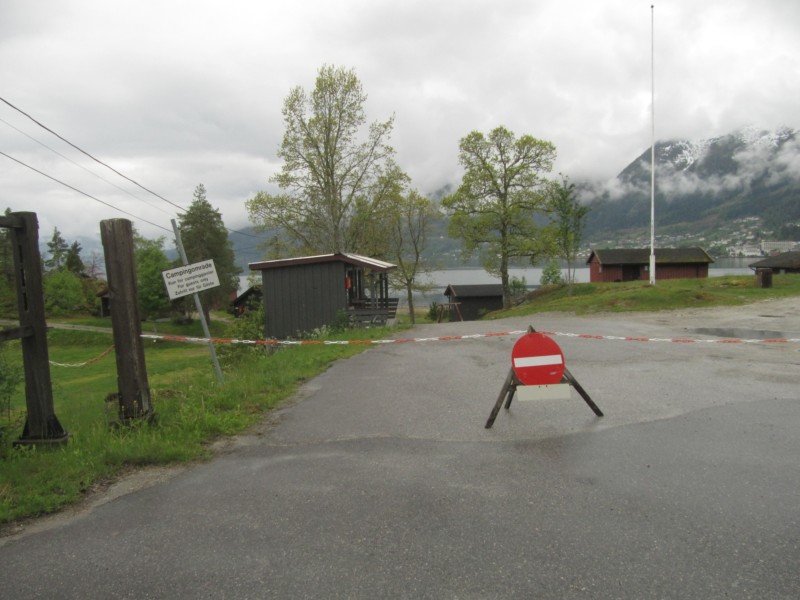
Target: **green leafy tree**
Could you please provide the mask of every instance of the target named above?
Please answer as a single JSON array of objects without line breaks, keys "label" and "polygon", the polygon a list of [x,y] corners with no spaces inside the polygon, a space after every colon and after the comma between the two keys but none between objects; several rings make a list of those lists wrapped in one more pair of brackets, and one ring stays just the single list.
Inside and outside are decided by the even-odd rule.
[{"label": "green leafy tree", "polygon": [[56,226],[54,229],[51,239],[47,244],[48,252],[50,256],[44,263],[45,267],[49,271],[61,270],[64,266],[69,246]]},{"label": "green leafy tree", "polygon": [[567,262],[567,272],[566,283],[571,286],[575,280],[575,269],[574,265],[580,248],[581,238],[590,207],[580,205],[575,196],[575,184],[570,183],[566,177],[562,177],[562,181],[552,183],[549,192],[549,204],[553,226],[554,240],[559,256]]},{"label": "green leafy tree", "polygon": [[83,274],[85,267],[80,255],[82,249],[80,243],[75,240],[69,247],[65,254],[64,265],[65,269],[77,275]]},{"label": "green leafy tree", "polygon": [[557,261],[551,260],[543,270],[540,280],[540,285],[560,285],[564,283],[561,267]]},{"label": "green leafy tree", "polygon": [[170,268],[170,262],[164,251],[164,237],[151,240],[138,235],[134,235],[134,253],[136,268],[137,286],[142,317],[146,319],[152,319],[168,314],[170,307],[170,300],[163,279],[162,272]]},{"label": "green leafy tree", "polygon": [[467,257],[479,250],[484,268],[501,279],[504,307],[509,308],[512,298],[508,268],[514,259],[527,258],[533,263],[551,251],[549,237],[543,234],[534,217],[547,211],[546,181],[541,174],[550,172],[557,151],[552,143],[526,135],[518,137],[501,125],[486,135],[475,130],[461,140],[459,146],[459,160],[465,171],[461,184],[456,192],[444,199],[443,204],[451,213],[449,230],[452,236],[461,237]]},{"label": "green leafy tree", "polygon": [[213,259],[220,284],[219,286],[202,292],[201,299],[206,313],[212,309],[227,307],[232,293],[237,291],[239,283],[238,277],[242,270],[235,263],[235,257],[232,244],[228,238],[228,232],[222,219],[221,213],[210,204],[206,197],[206,188],[200,183],[195,189],[193,201],[186,212],[179,217],[179,226],[184,249],[190,263]]},{"label": "green leafy tree", "polygon": [[281,170],[269,180],[280,188],[279,194],[257,193],[246,205],[251,221],[266,230],[275,229],[280,231],[271,244],[273,253],[292,251],[305,253],[350,252],[369,254],[385,232],[376,235],[375,227],[364,228],[364,224],[380,223],[398,184],[405,176],[393,161],[394,149],[388,144],[393,126],[393,117],[383,122],[373,122],[365,129],[366,119],[364,107],[367,97],[354,71],[324,65],[318,73],[314,90],[309,94],[299,86],[291,90],[283,105],[285,133],[277,155],[284,161]]},{"label": "green leafy tree", "polygon": [[414,301],[414,292],[426,292],[432,288],[432,284],[423,280],[423,277],[431,272],[432,268],[425,260],[423,254],[426,250],[429,231],[433,221],[437,216],[436,208],[431,201],[414,190],[404,195],[399,195],[393,208],[389,256],[397,265],[397,269],[390,272],[390,281],[395,288],[405,290],[412,324],[416,323]]},{"label": "green leafy tree", "polygon": [[85,300],[85,291],[78,276],[68,270],[56,270],[46,274],[43,281],[45,308],[46,314],[53,316],[62,316],[86,309]]}]

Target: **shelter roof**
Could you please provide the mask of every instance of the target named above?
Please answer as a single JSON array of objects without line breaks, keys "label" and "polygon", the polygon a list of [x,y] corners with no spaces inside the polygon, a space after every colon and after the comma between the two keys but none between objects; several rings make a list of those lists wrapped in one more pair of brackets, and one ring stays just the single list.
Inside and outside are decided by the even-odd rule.
[{"label": "shelter roof", "polygon": [[750,268],[773,268],[796,269],[800,269],[800,251],[789,251],[773,256],[768,257],[762,260],[749,265]]},{"label": "shelter roof", "polygon": [[261,294],[261,286],[251,286],[243,292],[234,298],[233,304],[239,304],[245,301],[252,296]]},{"label": "shelter roof", "polygon": [[473,297],[502,297],[502,284],[468,284],[455,286],[450,283],[445,290],[444,295],[450,297],[466,298]]},{"label": "shelter roof", "polygon": [[297,266],[331,262],[342,262],[374,271],[381,272],[386,272],[396,268],[396,265],[376,259],[360,255],[349,253],[337,253],[333,254],[329,254],[281,259],[251,263],[248,265],[251,270],[262,270]]},{"label": "shelter roof", "polygon": [[[592,251],[586,263],[590,263],[595,255],[598,261],[604,265],[649,264],[650,249],[644,248],[642,249],[597,249]],[[701,247],[687,247],[683,248],[655,248],[655,254],[656,264],[673,264],[714,263],[713,259]]]}]

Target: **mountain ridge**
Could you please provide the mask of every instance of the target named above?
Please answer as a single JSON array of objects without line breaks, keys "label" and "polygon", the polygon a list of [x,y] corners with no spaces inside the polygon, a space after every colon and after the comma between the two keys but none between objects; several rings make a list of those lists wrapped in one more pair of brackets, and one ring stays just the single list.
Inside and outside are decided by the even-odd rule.
[{"label": "mountain ridge", "polygon": [[[758,217],[764,220],[764,227],[780,235],[797,236],[800,232],[800,140],[796,129],[781,127],[773,131],[750,127],[718,137],[698,140],[675,139],[656,142],[656,189],[655,200],[657,225],[675,228],[683,225],[692,230],[699,223],[712,227],[746,217]],[[650,151],[649,147],[621,171],[615,179],[604,183],[584,183],[580,185],[581,200],[592,208],[587,220],[586,236],[590,238],[649,226],[650,188]]]}]

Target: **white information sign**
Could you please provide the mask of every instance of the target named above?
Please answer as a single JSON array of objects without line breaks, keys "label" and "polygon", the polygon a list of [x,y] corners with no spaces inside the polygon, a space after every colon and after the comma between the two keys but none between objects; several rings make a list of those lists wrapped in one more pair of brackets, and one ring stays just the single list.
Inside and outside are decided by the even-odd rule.
[{"label": "white information sign", "polygon": [[213,260],[208,260],[179,267],[161,272],[170,298],[172,300],[188,295],[200,292],[220,285]]}]

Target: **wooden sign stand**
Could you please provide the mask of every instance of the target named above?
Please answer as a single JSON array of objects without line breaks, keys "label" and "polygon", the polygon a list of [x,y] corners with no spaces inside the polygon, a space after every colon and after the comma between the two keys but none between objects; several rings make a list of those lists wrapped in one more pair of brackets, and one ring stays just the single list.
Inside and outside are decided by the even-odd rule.
[{"label": "wooden sign stand", "polygon": [[[485,428],[491,428],[499,412],[500,408],[505,400],[505,408],[508,410],[519,385],[523,385],[512,367],[509,371],[496,402],[485,425]],[[603,413],[567,368],[564,365],[564,372],[560,383],[566,383],[573,387],[581,396],[587,404],[598,417],[602,417]],[[528,333],[534,333],[535,331],[532,326],[529,326]]]}]

